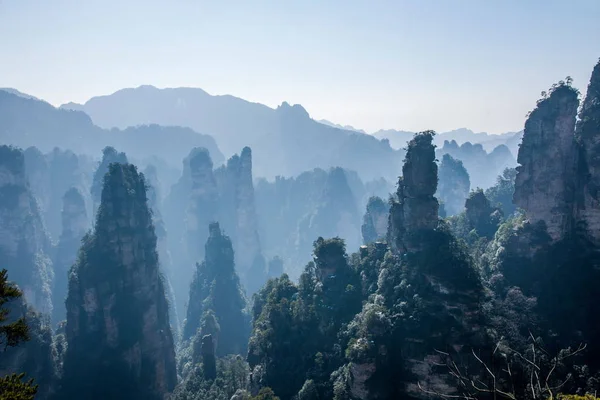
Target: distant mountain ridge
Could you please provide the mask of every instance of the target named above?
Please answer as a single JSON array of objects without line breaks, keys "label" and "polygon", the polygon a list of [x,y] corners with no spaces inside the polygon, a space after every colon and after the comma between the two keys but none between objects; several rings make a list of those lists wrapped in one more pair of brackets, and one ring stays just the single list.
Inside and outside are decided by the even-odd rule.
[{"label": "distant mountain ridge", "polygon": [[143,158],[155,155],[174,165],[179,165],[191,147],[206,147],[217,164],[223,163],[224,157],[211,136],[195,132],[190,129],[176,126],[140,125],[122,130],[116,129],[107,130],[94,125],[89,116],[83,112],[56,108],[48,103],[26,95],[0,89],[0,143],[26,148],[34,145],[44,152],[52,151],[56,147],[73,150],[73,152],[97,156],[104,146],[111,145],[135,158]]},{"label": "distant mountain ridge", "polygon": [[247,145],[253,149],[255,175],[270,178],[280,175],[292,176],[317,167],[325,169],[338,166],[356,171],[365,179],[384,177],[394,179],[404,154],[392,148],[387,142],[361,132],[329,126],[313,120],[302,106],[283,103],[275,109],[228,95],[212,95],[199,88],[171,88],[161,89],[147,85],[134,88],[122,89],[110,95],[95,97],[80,105],[69,103],[60,107],[67,109],[82,110],[90,116],[94,123],[104,128],[123,128],[145,124],[188,127],[195,131],[209,134],[214,137],[221,150],[228,156]]}]

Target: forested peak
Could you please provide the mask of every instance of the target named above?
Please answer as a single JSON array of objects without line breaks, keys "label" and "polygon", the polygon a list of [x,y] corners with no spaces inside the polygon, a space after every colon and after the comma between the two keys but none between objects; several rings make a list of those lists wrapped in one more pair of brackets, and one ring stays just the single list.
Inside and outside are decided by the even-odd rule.
[{"label": "forested peak", "polygon": [[501,210],[494,207],[484,193],[483,190],[478,188],[478,189],[471,192],[465,202],[465,211],[468,222],[471,229],[475,229],[478,235],[489,239],[493,238],[496,231],[503,218],[503,214]]},{"label": "forested peak", "polygon": [[317,269],[317,275],[321,281],[328,277],[335,275],[338,270],[347,267],[347,261],[346,248],[344,240],[337,237],[335,238],[326,239],[319,237],[314,243],[314,249],[313,251],[314,259]]},{"label": "forested peak", "polygon": [[190,167],[192,171],[197,170],[203,170],[207,169],[212,170],[213,164],[209,151],[205,148],[194,148],[190,153],[188,157]]},{"label": "forested peak", "polygon": [[[23,151],[20,149],[12,146],[6,145],[0,145],[0,167],[8,171],[11,175],[16,176],[21,176],[21,179],[24,179],[25,173],[25,164]],[[4,176],[4,172],[0,183],[4,183],[3,181],[8,178]]]},{"label": "forested peak", "polygon": [[109,170],[109,165],[112,163],[118,163],[125,164],[128,162],[127,157],[124,152],[119,152],[114,148],[110,146],[106,146],[102,152],[103,154],[102,159],[94,174],[91,188],[91,192],[94,202],[94,204],[96,210],[101,199],[101,195],[104,185],[104,179],[105,175]]},{"label": "forested peak", "polygon": [[76,206],[85,207],[85,202],[83,196],[80,191],[76,188],[72,187],[64,194],[63,199],[65,203],[71,204]]},{"label": "forested peak", "polygon": [[371,196],[368,200],[365,213],[363,217],[363,223],[361,229],[364,245],[378,240],[384,239],[387,232],[387,228],[389,212],[389,205],[384,200],[377,196]]},{"label": "forested peak", "polygon": [[463,177],[469,177],[468,173],[464,167],[463,162],[453,157],[450,154],[446,153],[442,157],[440,168],[440,176],[442,173],[441,168],[444,168],[446,170],[443,172],[450,171],[457,174]]},{"label": "forested peak", "polygon": [[403,187],[408,197],[427,196],[433,196],[437,188],[437,172],[438,168],[435,162],[435,146],[432,141],[435,135],[435,131],[425,131],[416,134],[408,143],[404,164],[402,170]]},{"label": "forested peak", "polygon": [[205,246],[207,262],[224,260],[222,261],[228,261],[222,265],[230,266],[233,268],[234,253],[230,237],[224,234],[218,222],[211,222],[208,228],[209,232],[209,236]]},{"label": "forested peak", "polygon": [[[146,183],[143,174],[139,173],[136,166],[131,164],[112,163],[107,167],[107,172],[103,180],[103,187],[101,197],[101,205],[98,211],[96,223],[99,224],[108,222],[117,221],[122,218],[126,217],[130,225],[145,226],[151,225],[151,216],[147,206]],[[97,229],[97,233],[101,233],[103,229]]]}]

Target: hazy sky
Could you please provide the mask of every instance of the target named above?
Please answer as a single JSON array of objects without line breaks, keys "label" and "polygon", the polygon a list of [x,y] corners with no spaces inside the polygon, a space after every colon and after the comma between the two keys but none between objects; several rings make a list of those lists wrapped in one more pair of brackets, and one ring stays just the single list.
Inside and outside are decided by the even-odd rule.
[{"label": "hazy sky", "polygon": [[540,92],[570,74],[574,79],[574,85],[585,91],[592,68],[600,56],[600,0],[438,0],[384,1],[318,0],[236,1],[162,0],[0,0],[0,87],[13,87],[57,105],[70,101],[83,102],[93,96],[111,93],[121,88],[150,84],[159,87],[198,86],[213,94],[230,94],[274,107],[284,101],[302,104],[313,118],[348,124],[371,131],[383,128],[444,131],[462,127],[494,133],[521,129],[527,112],[534,106]]}]

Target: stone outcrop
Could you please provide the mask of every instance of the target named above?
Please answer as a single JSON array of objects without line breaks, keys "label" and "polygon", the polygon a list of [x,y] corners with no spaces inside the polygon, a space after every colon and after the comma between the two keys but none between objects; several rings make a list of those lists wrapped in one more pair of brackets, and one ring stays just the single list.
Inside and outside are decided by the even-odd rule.
[{"label": "stone outcrop", "polygon": [[169,325],[169,314],[164,284],[160,276],[156,244],[157,240],[146,196],[146,181],[132,164],[110,164],[104,180],[100,205],[93,233],[84,239],[77,262],[70,276],[68,297],[66,303],[67,311],[66,337],[68,345],[65,357],[61,393],[64,398],[77,398],[102,399],[109,398],[162,399],[172,391],[177,381],[173,338]]},{"label": "stone outcrop", "polygon": [[58,323],[66,318],[65,301],[67,295],[69,270],[76,261],[77,254],[82,239],[88,228],[88,219],[85,202],[83,196],[79,190],[75,188],[71,188],[63,195],[62,220],[62,232],[56,250],[54,258],[55,278],[54,287],[52,292],[54,306],[53,323]]},{"label": "stone outcrop", "polygon": [[459,214],[464,208],[465,201],[469,195],[470,187],[470,182],[469,175],[462,162],[454,158],[448,154],[444,154],[439,167],[439,179],[437,192],[436,196],[443,202],[444,208],[448,216]]},{"label": "stone outcrop", "polygon": [[91,167],[84,157],[80,157],[68,150],[64,151],[57,148],[46,154],[42,154],[36,147],[29,147],[25,152],[25,164],[27,177],[31,190],[35,197],[49,235],[54,243],[58,242],[62,231],[61,218],[61,213],[63,205],[63,195],[71,188],[77,188],[83,194],[87,209],[91,211],[91,199],[88,193],[89,184],[87,175],[92,173]]},{"label": "stone outcrop", "polygon": [[38,311],[44,314],[52,314],[51,290],[54,272],[49,255],[51,248],[50,240],[47,234],[39,210],[37,203],[27,182],[23,151],[7,146],[0,146],[0,263],[7,269],[11,279],[19,285],[25,296],[26,301]]},{"label": "stone outcrop", "polygon": [[112,163],[119,163],[124,164],[128,162],[126,154],[122,152],[118,152],[115,148],[108,146],[103,149],[102,159],[94,174],[90,192],[91,192],[93,208],[92,211],[93,218],[95,218],[101,199],[101,195],[103,188],[103,182],[105,174],[108,172],[109,165]]},{"label": "stone outcrop", "polygon": [[414,251],[419,249],[419,241],[417,237],[421,232],[435,229],[438,223],[438,211],[439,205],[437,200],[434,196],[437,188],[437,165],[435,161],[435,148],[432,143],[435,132],[427,131],[415,135],[413,139],[408,143],[406,158],[402,171],[403,175],[399,180],[396,196],[391,205],[388,232],[388,241],[393,249],[401,251]]},{"label": "stone outcrop", "polygon": [[187,314],[182,333],[182,339],[187,340],[193,337],[201,326],[201,323],[207,312],[212,311],[220,330],[218,341],[217,353],[220,357],[229,354],[242,354],[245,350],[248,337],[248,322],[243,311],[246,305],[246,301],[235,269],[234,252],[231,239],[222,232],[219,223],[211,223],[208,228],[209,234],[205,247],[205,260],[198,264],[190,287]]},{"label": "stone outcrop", "polygon": [[583,153],[582,157],[585,161],[579,164],[583,171],[585,187],[578,213],[579,220],[585,221],[585,229],[596,245],[600,245],[600,62],[598,62],[593,70],[576,127],[576,138],[583,148]]},{"label": "stone outcrop", "polygon": [[517,173],[515,184],[514,203],[525,210],[528,218],[533,224],[543,220],[551,237],[555,241],[564,237],[565,233],[572,230],[574,221],[575,194],[577,190],[577,159],[578,151],[574,136],[577,110],[579,103],[577,91],[566,85],[561,85],[551,92],[549,96],[539,102],[537,108],[531,112],[525,124],[523,140],[519,151]]},{"label": "stone outcrop", "polygon": [[[249,269],[257,255],[261,254],[260,242],[259,238],[255,205],[254,189],[252,177],[252,153],[250,147],[245,147],[239,155],[235,155],[228,160],[225,171],[221,171],[218,175],[222,207],[220,211],[220,218],[226,231],[231,232],[237,259],[238,268],[242,274]],[[231,221],[227,214],[233,213],[236,221]]]},{"label": "stone outcrop", "polygon": [[553,243],[570,236],[583,234],[596,246],[600,245],[600,197],[598,189],[600,182],[600,63],[595,66],[588,89],[576,124],[577,111],[579,106],[578,91],[570,86],[570,82],[561,82],[553,87],[538,103],[527,119],[522,144],[519,151],[517,174],[515,184],[514,204],[525,210],[527,218],[532,225],[544,224]]},{"label": "stone outcrop", "polygon": [[207,226],[218,219],[218,209],[219,195],[215,178],[213,172],[213,164],[210,155],[206,149],[195,149],[190,155],[189,162],[190,170],[191,186],[185,220],[187,233],[186,235],[187,249],[187,253],[191,261],[189,272],[188,282],[193,273],[193,266],[195,262],[200,262],[204,257],[204,246],[202,245],[208,238],[208,233]]},{"label": "stone outcrop", "polygon": [[213,340],[212,335],[209,334],[202,337],[201,347],[203,370],[204,378],[208,380],[214,380],[217,374],[216,365],[215,346]]},{"label": "stone outcrop", "polygon": [[389,207],[380,197],[374,196],[369,198],[366,209],[366,213],[363,217],[363,223],[361,229],[364,244],[368,244],[377,240],[384,239],[387,233],[389,211]]}]

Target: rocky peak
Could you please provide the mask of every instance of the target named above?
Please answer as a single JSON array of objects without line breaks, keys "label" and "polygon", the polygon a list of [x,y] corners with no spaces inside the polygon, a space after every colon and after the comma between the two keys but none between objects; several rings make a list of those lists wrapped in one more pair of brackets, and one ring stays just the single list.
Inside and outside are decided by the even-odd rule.
[{"label": "rocky peak", "polygon": [[365,214],[363,217],[363,223],[361,228],[364,245],[378,240],[385,238],[387,231],[389,207],[379,196],[371,196],[368,201]]},{"label": "rocky peak", "polygon": [[525,210],[529,221],[534,224],[541,222],[545,224],[549,235],[555,242],[573,229],[577,176],[578,150],[574,135],[577,110],[579,105],[578,92],[570,86],[563,84],[554,88],[548,96],[539,101],[537,106],[530,114],[525,124],[523,140],[519,149],[517,173],[515,184],[514,203]]},{"label": "rocky peak", "polygon": [[205,260],[201,263],[197,264],[196,269],[190,288],[187,315],[183,330],[183,339],[187,340],[193,337],[201,326],[202,321],[212,309],[216,323],[208,325],[218,325],[220,330],[218,352],[220,356],[231,354],[241,354],[245,348],[247,339],[246,323],[243,311],[246,303],[235,268],[234,253],[231,239],[223,233],[218,222],[208,225],[209,235],[205,247]]},{"label": "rocky peak", "polygon": [[85,203],[83,196],[79,190],[75,188],[71,188],[63,195],[63,207],[61,215],[63,229],[57,246],[54,260],[55,276],[55,281],[53,291],[52,291],[54,307],[53,322],[57,323],[65,319],[66,315],[64,304],[68,289],[68,276],[71,266],[75,263],[78,250],[82,239],[88,228],[88,220]]},{"label": "rocky peak", "polygon": [[91,188],[91,192],[93,203],[93,214],[95,217],[101,199],[101,195],[103,188],[103,178],[108,171],[110,163],[118,163],[125,164],[128,162],[126,154],[122,152],[118,152],[115,148],[108,146],[102,150],[103,155],[100,163],[94,174]]},{"label": "rocky peak", "polygon": [[576,135],[577,139],[583,148],[583,155],[584,159],[582,175],[585,175],[585,188],[583,198],[583,203],[580,207],[579,214],[580,218],[585,221],[588,235],[593,238],[595,243],[600,245],[600,60],[594,68],[582,106],[576,128]]},{"label": "rocky peak", "polygon": [[169,325],[169,315],[164,285],[160,276],[154,227],[147,203],[145,179],[133,165],[112,163],[108,167],[108,171],[103,181],[100,206],[97,215],[94,232],[85,238],[69,281],[66,334],[68,345],[65,361],[62,390],[65,398],[138,398],[161,399],[172,391],[177,381],[173,339]]},{"label": "rocky peak", "polygon": [[470,190],[470,180],[469,175],[462,162],[454,158],[448,154],[444,154],[439,169],[439,181],[437,195],[443,202],[447,215],[454,215],[458,214],[463,210],[465,202]]},{"label": "rocky peak", "polygon": [[437,165],[435,161],[435,147],[433,143],[434,131],[427,131],[416,134],[408,144],[403,170],[403,175],[399,180],[396,196],[391,207],[388,234],[388,240],[392,248],[403,252],[418,250],[418,240],[413,240],[421,231],[434,230],[438,222],[438,211],[439,205],[437,200],[434,196],[437,188]]},{"label": "rocky peak", "polygon": [[47,257],[51,245],[42,220],[36,200],[31,191],[27,180],[24,155],[21,150],[8,146],[0,146],[0,262],[8,271],[12,280],[18,284],[24,293],[26,301],[38,311],[45,314],[52,314],[51,288],[54,274],[51,260]]}]

